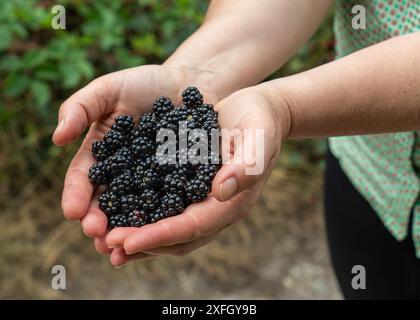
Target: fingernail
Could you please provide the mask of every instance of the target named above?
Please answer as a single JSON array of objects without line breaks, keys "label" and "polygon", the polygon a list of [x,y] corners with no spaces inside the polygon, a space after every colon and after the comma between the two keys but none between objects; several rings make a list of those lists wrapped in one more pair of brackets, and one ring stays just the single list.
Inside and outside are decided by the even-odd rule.
[{"label": "fingernail", "polygon": [[64,128],[65,121],[63,118],[58,124],[55,130],[54,135],[56,134]]},{"label": "fingernail", "polygon": [[120,265],[114,266],[115,269],[119,269],[127,264],[124,264],[126,263]]},{"label": "fingernail", "polygon": [[220,194],[223,201],[230,199],[236,193],[237,189],[237,183],[236,178],[232,177],[231,177],[221,184],[219,188],[220,188]]}]

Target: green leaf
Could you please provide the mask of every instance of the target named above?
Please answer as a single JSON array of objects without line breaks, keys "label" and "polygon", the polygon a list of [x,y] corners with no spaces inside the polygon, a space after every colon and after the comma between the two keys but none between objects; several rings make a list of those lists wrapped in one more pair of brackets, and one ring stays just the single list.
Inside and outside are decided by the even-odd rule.
[{"label": "green leaf", "polygon": [[35,100],[36,105],[39,109],[43,111],[45,107],[50,100],[51,96],[51,91],[49,87],[45,82],[37,81],[32,81],[30,84],[30,90]]},{"label": "green leaf", "polygon": [[0,60],[0,70],[5,71],[16,71],[20,69],[22,65],[21,60],[17,56],[13,55],[7,55]]},{"label": "green leaf", "polygon": [[12,41],[12,35],[10,31],[6,26],[2,25],[0,25],[0,50],[4,50],[5,49],[9,46]]},{"label": "green leaf", "polygon": [[36,49],[38,50],[33,50],[26,53],[23,58],[22,63],[27,69],[31,69],[43,63],[47,60],[48,56],[48,51],[47,51],[43,49]]},{"label": "green leaf", "polygon": [[64,62],[59,65],[59,68],[60,76],[62,80],[62,86],[64,89],[68,89],[72,88],[76,86],[80,83],[81,79],[81,75],[78,69],[72,64]]},{"label": "green leaf", "polygon": [[6,78],[5,83],[5,87],[4,94],[12,97],[20,95],[27,87],[29,82],[29,80],[25,75],[16,73],[12,73]]}]

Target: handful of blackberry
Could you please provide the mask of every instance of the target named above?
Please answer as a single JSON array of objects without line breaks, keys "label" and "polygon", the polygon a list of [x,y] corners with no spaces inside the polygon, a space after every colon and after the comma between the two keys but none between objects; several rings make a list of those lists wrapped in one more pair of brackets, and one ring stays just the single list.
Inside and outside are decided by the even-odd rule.
[{"label": "handful of blackberry", "polygon": [[140,227],[180,213],[190,204],[204,200],[211,190],[212,181],[220,167],[220,158],[218,150],[218,116],[212,105],[203,103],[203,96],[196,87],[188,87],[182,94],[183,105],[175,106],[168,97],[160,97],[153,104],[153,112],[143,114],[137,126],[132,117],[125,115],[117,116],[110,131],[101,139],[92,143],[92,154],[97,161],[89,170],[88,177],[94,186],[105,185],[106,189],[99,197],[99,207],[107,215],[110,228],[119,227]]}]

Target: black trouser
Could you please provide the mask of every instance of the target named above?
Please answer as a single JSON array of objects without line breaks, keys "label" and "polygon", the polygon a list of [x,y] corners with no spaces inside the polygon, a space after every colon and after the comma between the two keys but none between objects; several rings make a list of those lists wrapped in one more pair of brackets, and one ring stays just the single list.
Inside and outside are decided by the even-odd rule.
[{"label": "black trouser", "polygon": [[[420,260],[416,258],[411,234],[402,242],[397,241],[385,227],[368,203],[358,192],[341,169],[336,158],[330,152],[327,156],[327,165],[325,179],[325,210],[328,241],[333,265],[339,284],[345,299],[420,299]],[[358,272],[352,275],[352,268],[356,265],[363,265],[366,271],[366,290],[355,290],[352,286],[353,277],[362,275]]]}]

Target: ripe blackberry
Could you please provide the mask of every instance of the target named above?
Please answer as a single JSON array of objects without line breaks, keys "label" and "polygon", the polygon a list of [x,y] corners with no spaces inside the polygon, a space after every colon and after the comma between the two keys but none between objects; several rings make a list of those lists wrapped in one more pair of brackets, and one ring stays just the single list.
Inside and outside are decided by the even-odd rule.
[{"label": "ripe blackberry", "polygon": [[147,212],[151,212],[157,209],[158,207],[158,197],[156,192],[152,190],[148,189],[147,189],[143,191],[139,197],[139,208],[144,211]]},{"label": "ripe blackberry", "polygon": [[161,209],[164,214],[168,216],[172,216],[181,213],[184,209],[184,204],[183,199],[179,195],[173,194],[166,194],[162,199]]},{"label": "ripe blackberry", "polygon": [[169,130],[176,132],[178,131],[178,122],[174,121],[172,121],[172,118],[167,118],[169,117],[165,116],[157,123],[156,128],[157,132],[162,129]]},{"label": "ripe blackberry", "polygon": [[88,175],[88,177],[92,184],[96,185],[100,185],[105,184],[109,182],[110,178],[109,174],[107,170],[108,163],[105,159],[105,161],[98,162],[92,165],[89,170]]},{"label": "ripe blackberry", "polygon": [[201,179],[194,179],[190,181],[189,181],[187,186],[186,189],[186,195],[188,200],[194,203],[197,202],[204,200],[207,196],[210,190],[210,189],[206,184],[205,182],[200,180]]},{"label": "ripe blackberry", "polygon": [[147,220],[147,214],[141,210],[135,209],[128,214],[127,218],[127,222],[130,227],[139,227],[143,226],[148,223]]},{"label": "ripe blackberry", "polygon": [[112,156],[108,159],[107,164],[107,170],[109,173],[110,171],[113,176],[115,176],[119,174],[125,170],[129,169],[131,161],[132,161],[132,156],[131,151],[126,147],[124,147],[119,150]]},{"label": "ripe blackberry", "polygon": [[125,214],[121,213],[116,213],[118,214],[111,215],[109,218],[109,224],[111,228],[121,227],[125,227],[129,226],[127,217]]},{"label": "ripe blackberry", "polygon": [[97,161],[102,161],[106,159],[112,155],[113,153],[111,149],[108,144],[105,141],[99,140],[92,142],[92,153],[94,157]]},{"label": "ripe blackberry", "polygon": [[101,194],[98,199],[99,201],[99,206],[102,211],[107,214],[107,216],[118,213],[119,207],[119,199],[117,195],[112,192],[108,190],[107,190]]},{"label": "ripe blackberry", "polygon": [[133,194],[128,194],[130,195],[125,195],[121,196],[120,201],[120,211],[125,214],[127,215],[132,211],[133,211],[138,208],[139,204],[140,204],[138,196],[137,196]]},{"label": "ripe blackberry", "polygon": [[128,194],[134,191],[134,177],[131,171],[127,170],[120,175],[113,179],[114,180],[110,183],[109,188],[113,193],[119,195],[123,195]]},{"label": "ripe blackberry", "polygon": [[110,130],[104,137],[104,141],[109,148],[114,151],[120,148],[124,145],[124,137],[122,133],[116,130]]},{"label": "ripe blackberry", "polygon": [[163,190],[167,193],[178,194],[176,195],[184,196],[185,192],[184,191],[187,184],[187,178],[186,174],[174,171],[169,174],[166,175],[163,179]]},{"label": "ripe blackberry", "polygon": [[136,185],[139,190],[152,189],[156,188],[160,186],[160,177],[155,171],[151,169],[147,169],[141,177],[137,177],[140,179],[136,181],[137,185]]},{"label": "ripe blackberry", "polygon": [[138,130],[142,135],[150,136],[154,136],[156,134],[158,119],[157,119],[155,114],[153,113],[145,113],[140,119]]},{"label": "ripe blackberry", "polygon": [[132,141],[131,148],[132,152],[133,151],[134,155],[140,158],[144,158],[154,154],[155,152],[155,145],[153,141],[146,136],[140,136],[136,138]]},{"label": "ripe blackberry", "polygon": [[197,166],[196,176],[195,174],[196,179],[205,183],[209,188],[210,189],[212,182],[216,174],[218,169],[218,165],[205,164],[201,164]]},{"label": "ripe blackberry", "polygon": [[167,214],[163,212],[161,208],[157,208],[156,210],[148,215],[148,223],[154,223],[158,222],[158,221],[168,217],[168,215]]},{"label": "ripe blackberry", "polygon": [[200,112],[197,111],[197,109],[191,109],[193,110],[189,110],[189,112],[187,116],[187,128],[190,130],[196,129],[201,127],[202,120],[202,116]]},{"label": "ripe blackberry", "polygon": [[199,90],[195,87],[189,87],[183,91],[182,95],[183,103],[189,107],[192,107],[200,105],[203,103],[203,97]]},{"label": "ripe blackberry", "polygon": [[115,118],[115,123],[112,127],[112,129],[120,132],[125,135],[130,133],[130,132],[134,127],[134,122],[132,117],[127,115],[120,115]]},{"label": "ripe blackberry", "polygon": [[174,108],[174,106],[172,102],[169,98],[162,96],[161,95],[153,104],[153,110],[155,114],[159,117],[163,116]]}]

